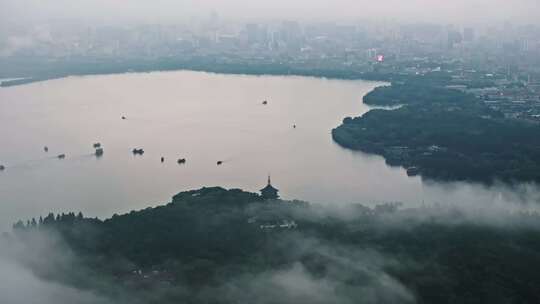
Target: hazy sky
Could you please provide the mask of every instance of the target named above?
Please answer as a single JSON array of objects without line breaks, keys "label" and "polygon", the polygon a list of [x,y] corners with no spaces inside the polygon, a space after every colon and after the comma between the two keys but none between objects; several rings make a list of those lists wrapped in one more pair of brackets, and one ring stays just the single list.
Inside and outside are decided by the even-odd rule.
[{"label": "hazy sky", "polygon": [[141,19],[151,21],[162,20],[167,21],[172,19],[204,14],[214,10],[221,16],[250,19],[260,18],[319,19],[363,18],[370,17],[390,19],[403,19],[407,21],[431,21],[469,23],[476,23],[486,21],[501,21],[508,20],[526,22],[537,22],[540,17],[540,0],[246,0],[103,0],[0,0],[0,17],[15,20],[26,20],[37,18],[54,18],[93,19],[97,17],[109,20]]}]

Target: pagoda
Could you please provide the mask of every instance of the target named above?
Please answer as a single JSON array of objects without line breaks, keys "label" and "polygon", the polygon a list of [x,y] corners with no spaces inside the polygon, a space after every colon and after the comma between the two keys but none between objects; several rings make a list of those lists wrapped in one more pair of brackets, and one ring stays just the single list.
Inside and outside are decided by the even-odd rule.
[{"label": "pagoda", "polygon": [[266,187],[260,190],[261,194],[261,195],[263,198],[268,200],[273,199],[278,199],[279,197],[278,193],[279,191],[278,189],[274,188],[271,184],[271,179],[269,174],[268,178],[268,182]]}]

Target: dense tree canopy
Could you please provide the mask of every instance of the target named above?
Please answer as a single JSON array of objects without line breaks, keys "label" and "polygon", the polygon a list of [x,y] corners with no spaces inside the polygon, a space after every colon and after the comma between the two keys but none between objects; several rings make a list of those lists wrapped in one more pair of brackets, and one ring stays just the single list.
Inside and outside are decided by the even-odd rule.
[{"label": "dense tree canopy", "polygon": [[487,107],[473,96],[454,90],[432,85],[428,80],[426,85],[416,80],[411,82],[378,88],[365,96],[364,100],[365,104],[381,106],[404,105],[396,110],[372,110],[361,117],[344,119],[343,124],[332,131],[334,140],[345,147],[383,155],[389,164],[415,168],[423,177],[446,180],[469,180],[489,183],[499,179],[507,182],[520,181],[540,181],[540,126],[533,123],[511,119],[505,119],[502,114]]},{"label": "dense tree canopy", "polygon": [[[267,303],[356,303],[363,300],[368,303],[533,303],[540,301],[540,220],[536,214],[502,214],[492,219],[473,220],[462,211],[430,207],[413,210],[399,210],[399,204],[380,205],[375,208],[353,205],[334,210],[297,201],[265,201],[258,195],[241,191],[218,188],[205,188],[178,194],[166,205],[114,216],[104,221],[86,218],[72,213],[46,216],[40,225],[17,223],[14,233],[31,251],[37,236],[53,233],[60,235],[69,250],[73,250],[81,261],[79,266],[45,273],[48,277],[107,295],[119,302],[139,300],[144,303],[166,303],[176,301],[191,303],[231,303],[244,302]],[[100,278],[89,281],[82,278]]]}]

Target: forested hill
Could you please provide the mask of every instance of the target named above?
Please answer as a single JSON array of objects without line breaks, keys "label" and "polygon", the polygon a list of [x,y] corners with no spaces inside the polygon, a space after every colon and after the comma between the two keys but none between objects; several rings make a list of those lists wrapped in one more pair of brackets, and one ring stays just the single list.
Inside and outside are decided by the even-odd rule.
[{"label": "forested hill", "polygon": [[4,236],[3,248],[10,251],[12,258],[45,279],[97,294],[113,303],[451,303],[540,303],[540,220],[537,214],[517,214],[486,212],[480,218],[465,210],[430,207],[415,209],[401,209],[397,203],[389,203],[370,208],[360,205],[325,207],[298,201],[264,200],[257,194],[219,188],[204,188],[178,194],[166,205],[114,216],[106,220],[92,219],[73,213],[55,215],[16,224],[12,234]]},{"label": "forested hill", "polygon": [[501,113],[491,109],[473,96],[444,87],[444,82],[431,81],[426,77],[425,83],[416,78],[412,81],[377,88],[364,97],[364,103],[377,106],[403,106],[391,111],[378,109],[370,111],[361,117],[345,118],[342,125],[332,131],[333,139],[343,147],[382,155],[390,165],[403,166],[412,175],[420,174],[424,178],[449,181],[475,181],[489,184],[496,180],[501,180],[508,183],[528,181],[540,182],[540,126],[534,123],[512,119],[505,119]]}]

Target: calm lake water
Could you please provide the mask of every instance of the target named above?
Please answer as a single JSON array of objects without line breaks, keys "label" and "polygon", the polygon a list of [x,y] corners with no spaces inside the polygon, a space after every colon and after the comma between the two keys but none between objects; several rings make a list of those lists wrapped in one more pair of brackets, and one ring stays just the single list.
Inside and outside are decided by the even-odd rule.
[{"label": "calm lake water", "polygon": [[[49,212],[81,211],[87,215],[103,217],[168,202],[173,194],[186,190],[213,185],[256,191],[264,186],[269,172],[282,197],[331,204],[356,202],[371,205],[382,202],[400,201],[409,206],[417,206],[422,203],[499,202],[538,201],[537,186],[524,184],[517,192],[501,187],[487,189],[479,185],[423,183],[419,177],[409,178],[403,169],[388,167],[381,157],[346,150],[333,143],[330,132],[346,116],[359,116],[370,109],[362,103],[362,96],[383,83],[360,81],[345,81],[298,77],[220,75],[183,71],[79,77],[74,77],[0,89],[0,164],[6,165],[6,171],[0,173],[0,230],[4,230],[17,219],[43,215]],[[101,142],[106,153],[99,159],[92,155],[94,142]],[[138,146],[147,152],[142,156],[134,156],[130,151]],[[181,166],[176,163],[177,158],[187,158],[187,163]],[[66,153],[66,159],[60,160],[54,156]],[[48,154],[43,151],[44,145],[49,147]],[[165,156],[165,163],[160,162],[160,156]],[[268,100],[268,105],[262,105],[262,100]],[[220,160],[224,162],[222,166],[215,165]]]}]

